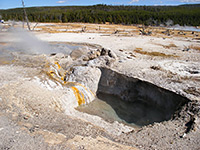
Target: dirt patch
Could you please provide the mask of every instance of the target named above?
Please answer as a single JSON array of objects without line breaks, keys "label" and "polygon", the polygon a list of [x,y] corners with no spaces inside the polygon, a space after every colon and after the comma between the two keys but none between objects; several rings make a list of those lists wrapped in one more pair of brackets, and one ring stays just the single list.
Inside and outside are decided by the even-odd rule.
[{"label": "dirt patch", "polygon": [[103,150],[107,149],[108,150],[122,150],[120,149],[127,150],[137,150],[139,149],[129,146],[125,146],[109,140],[103,137],[98,137],[94,139],[95,138],[89,137],[87,137],[77,136],[72,139],[67,141],[66,145],[70,147],[71,149],[75,150],[80,148],[81,149],[86,149],[90,150],[94,149]]},{"label": "dirt patch", "polygon": [[180,56],[166,54],[165,53],[157,52],[150,52],[139,50],[136,50],[132,51],[143,55],[153,56],[166,57],[178,57]]},{"label": "dirt patch", "polygon": [[200,46],[198,45],[192,45],[188,47],[191,49],[200,51]]}]

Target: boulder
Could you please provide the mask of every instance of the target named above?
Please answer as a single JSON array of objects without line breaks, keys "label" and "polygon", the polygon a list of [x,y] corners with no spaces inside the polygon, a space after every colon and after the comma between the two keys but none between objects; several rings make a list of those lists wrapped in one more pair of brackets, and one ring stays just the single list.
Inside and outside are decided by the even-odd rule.
[{"label": "boulder", "polygon": [[73,68],[72,75],[71,73],[68,79],[69,82],[77,82],[87,87],[95,94],[97,90],[99,81],[100,79],[101,73],[100,69],[96,68],[97,67],[81,66],[77,66]]},{"label": "boulder", "polygon": [[98,57],[97,56],[95,53],[90,54],[88,56],[90,61],[91,60],[92,60]]},{"label": "boulder", "polygon": [[83,61],[89,61],[90,60],[88,56],[83,56]]},{"label": "boulder", "polygon": [[107,67],[107,66],[111,67],[116,60],[117,59],[114,59],[108,56],[103,56],[99,57],[95,59],[91,60],[87,62],[87,66],[94,67]]},{"label": "boulder", "polygon": [[103,48],[101,50],[101,56],[103,56],[107,54],[107,49]]},{"label": "boulder", "polygon": [[101,55],[101,52],[98,48],[96,52],[97,57]]},{"label": "boulder", "polygon": [[108,51],[108,56],[115,59],[117,58],[117,56],[113,51],[109,50]]},{"label": "boulder", "polygon": [[55,53],[50,55],[52,56],[48,58],[48,59],[50,63],[54,63],[55,61],[59,62],[61,59],[65,58],[65,55],[62,53]]},{"label": "boulder", "polygon": [[112,58],[116,59],[117,57],[115,53],[109,49],[102,48],[101,52],[101,56],[103,56],[107,55]]},{"label": "boulder", "polygon": [[70,54],[71,58],[74,60],[75,60],[82,57],[83,55],[87,55],[88,51],[87,49],[76,49],[78,50],[73,50]]},{"label": "boulder", "polygon": [[66,57],[59,60],[59,62],[60,66],[64,69],[66,69],[68,65],[69,67],[73,62],[72,58],[69,56]]}]

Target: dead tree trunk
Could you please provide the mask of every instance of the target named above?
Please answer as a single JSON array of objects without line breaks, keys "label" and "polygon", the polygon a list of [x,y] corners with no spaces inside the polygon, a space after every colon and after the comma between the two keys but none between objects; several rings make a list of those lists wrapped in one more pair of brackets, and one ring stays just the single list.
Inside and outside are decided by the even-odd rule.
[{"label": "dead tree trunk", "polygon": [[24,13],[24,17],[27,23],[28,29],[31,30],[30,27],[27,15],[25,8],[24,1],[22,0],[23,9]]}]

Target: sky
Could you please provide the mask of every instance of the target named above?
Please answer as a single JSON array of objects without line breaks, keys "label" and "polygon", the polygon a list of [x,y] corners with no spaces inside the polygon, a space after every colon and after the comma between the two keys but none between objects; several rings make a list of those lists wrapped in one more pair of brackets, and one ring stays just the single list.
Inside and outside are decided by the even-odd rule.
[{"label": "sky", "polygon": [[[98,4],[117,5],[171,5],[190,4],[200,4],[200,0],[24,0],[25,4],[26,7],[41,6],[61,6],[80,5],[94,5]],[[4,9],[15,8],[21,7],[21,0],[0,0],[0,9]]]}]

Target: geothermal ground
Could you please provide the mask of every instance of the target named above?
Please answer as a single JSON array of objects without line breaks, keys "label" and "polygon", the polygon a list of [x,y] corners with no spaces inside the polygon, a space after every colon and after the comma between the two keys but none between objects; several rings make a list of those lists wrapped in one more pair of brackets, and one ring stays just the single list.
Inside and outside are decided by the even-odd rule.
[{"label": "geothermal ground", "polygon": [[35,29],[30,32],[21,29],[21,23],[8,23],[0,25],[0,142],[0,149],[90,149],[108,149],[112,150],[127,149],[200,149],[200,50],[200,31],[195,28],[183,28],[179,30],[178,26],[169,28],[133,26],[70,23],[64,24],[42,23],[30,25]]}]

